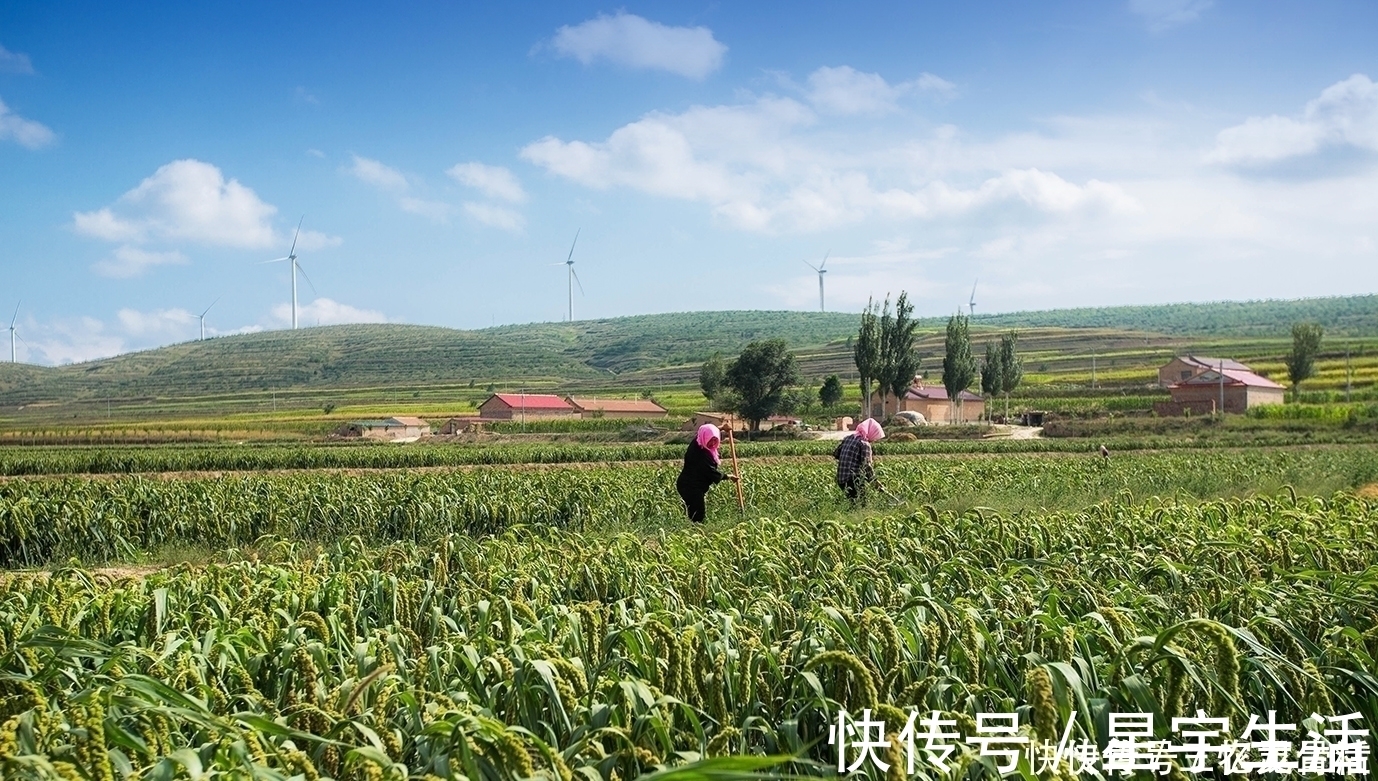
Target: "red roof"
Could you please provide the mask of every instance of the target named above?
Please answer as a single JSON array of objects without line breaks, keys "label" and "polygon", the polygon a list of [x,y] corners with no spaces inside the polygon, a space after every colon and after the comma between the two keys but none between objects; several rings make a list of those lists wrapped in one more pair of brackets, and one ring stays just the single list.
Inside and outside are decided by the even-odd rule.
[{"label": "red roof", "polygon": [[1284,389],[1284,386],[1252,372],[1226,369],[1222,373],[1215,370],[1208,370],[1175,385],[1216,385],[1220,383],[1221,373],[1225,379],[1225,385],[1232,386],[1243,386],[1263,388]]},{"label": "red roof", "polygon": [[[919,385],[910,387],[906,394],[906,398],[935,401],[948,401],[948,395],[945,388],[941,386],[925,386]],[[964,401],[981,401],[982,397],[965,390],[959,392],[959,398]]]},{"label": "red roof", "polygon": [[582,412],[601,411],[607,413],[631,413],[658,414],[665,413],[666,409],[652,400],[644,399],[599,399],[584,397],[569,397],[569,401],[574,407]]},{"label": "red roof", "polygon": [[572,410],[571,406],[561,397],[553,394],[529,394],[495,393],[492,398],[495,398],[514,409],[551,409]]}]

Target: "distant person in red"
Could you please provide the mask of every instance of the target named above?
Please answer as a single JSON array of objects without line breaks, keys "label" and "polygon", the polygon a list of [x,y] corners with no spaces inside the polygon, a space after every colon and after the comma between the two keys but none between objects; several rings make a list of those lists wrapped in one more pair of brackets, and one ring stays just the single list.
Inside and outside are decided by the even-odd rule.
[{"label": "distant person in red", "polygon": [[854,433],[843,439],[834,451],[834,457],[837,461],[836,484],[843,489],[848,498],[853,504],[864,503],[866,486],[875,482],[872,443],[886,436],[878,421],[868,418],[857,424]]},{"label": "distant person in red", "polygon": [[677,490],[685,505],[689,519],[695,523],[704,524],[706,511],[705,500],[708,490],[715,484],[724,480],[736,480],[735,476],[724,472],[719,468],[720,462],[719,450],[720,431],[714,424],[703,424],[697,431],[694,441],[689,444],[684,459],[683,467],[676,484]]}]

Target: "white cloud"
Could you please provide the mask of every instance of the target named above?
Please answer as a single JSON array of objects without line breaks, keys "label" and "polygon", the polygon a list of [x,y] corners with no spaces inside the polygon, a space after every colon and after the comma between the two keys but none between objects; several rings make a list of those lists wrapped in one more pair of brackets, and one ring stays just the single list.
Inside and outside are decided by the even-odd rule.
[{"label": "white cloud", "polygon": [[522,215],[510,209],[490,204],[475,202],[464,202],[463,207],[466,214],[475,220],[488,226],[514,232],[520,231],[525,223]]},{"label": "white cloud", "polygon": [[[306,229],[301,231],[296,242],[296,250],[301,251],[314,251],[339,246],[343,243],[340,237],[328,235],[317,231]],[[290,232],[281,241],[282,246],[288,247],[291,236]]]},{"label": "white cloud", "polygon": [[516,203],[524,202],[527,196],[516,176],[509,169],[499,166],[491,166],[478,162],[471,162],[455,165],[445,172],[461,184],[478,190],[489,198]]},{"label": "white cloud", "polygon": [[26,54],[11,51],[0,45],[0,72],[31,74],[35,73],[30,57]]},{"label": "white cloud", "polygon": [[151,268],[161,265],[181,265],[189,262],[186,256],[177,251],[159,252],[149,251],[126,245],[118,248],[113,252],[113,257],[101,260],[92,266],[99,275],[116,278],[127,278],[139,276]]},{"label": "white cloud", "polygon": [[[359,323],[380,323],[387,322],[385,315],[379,311],[358,308],[326,298],[318,298],[311,302],[298,305],[298,321],[301,326]],[[274,306],[272,312],[273,317],[281,323],[287,324],[291,322],[291,303],[282,303]]]},{"label": "white cloud", "polygon": [[126,341],[122,336],[108,331],[104,323],[94,317],[80,317],[44,323],[38,322],[30,318],[19,326],[18,331],[24,341],[19,343],[16,351],[20,361],[45,365],[59,365],[80,362],[113,356],[127,350]]},{"label": "white cloud", "polygon": [[1300,117],[1271,116],[1251,117],[1241,124],[1219,131],[1214,149],[1205,156],[1208,162],[1251,165],[1271,163],[1289,158],[1312,155],[1327,147],[1347,146],[1370,151],[1378,151],[1378,86],[1365,74],[1356,74],[1323,90],[1319,97],[1309,102]]},{"label": "white cloud", "polygon": [[4,102],[0,99],[0,141],[12,140],[24,147],[35,150],[51,144],[57,138],[52,131],[41,123],[27,119],[9,109]]},{"label": "white cloud", "polygon": [[353,163],[348,172],[360,180],[384,190],[396,192],[402,192],[408,190],[408,182],[406,177],[399,171],[376,160],[353,155],[352,159]]},{"label": "white cloud", "polygon": [[1194,21],[1206,10],[1213,6],[1213,0],[1129,0],[1128,6],[1130,11],[1144,18],[1151,30],[1157,31]]},{"label": "white cloud", "polygon": [[322,159],[326,157],[326,154],[322,151],[318,149],[312,148],[306,149],[306,153],[310,156]]},{"label": "white cloud", "polygon": [[1135,209],[1133,200],[1113,184],[1092,179],[1082,186],[1039,168],[1008,168],[977,178],[965,171],[973,186],[961,187],[927,175],[904,148],[842,152],[807,136],[816,118],[806,107],[790,99],[762,98],[746,106],[695,107],[679,115],[653,114],[618,129],[602,142],[563,141],[549,136],[522,149],[522,157],[556,174],[596,189],[626,187],[659,196],[706,203],[718,217],[742,229],[766,232],[783,230],[815,231],[862,222],[870,218],[908,219],[955,215],[1001,203],[1019,203],[1049,213],[1101,207],[1116,210]]},{"label": "white cloud", "polygon": [[398,207],[403,211],[423,216],[436,222],[447,222],[454,208],[448,203],[420,198],[411,194],[413,190],[413,179],[402,172],[379,161],[352,154],[352,165],[346,172],[358,179],[375,187],[391,195],[396,199]]},{"label": "white cloud", "polygon": [[[112,242],[137,243],[157,242],[174,243],[184,241],[202,245],[248,249],[266,249],[286,245],[291,237],[289,232],[286,239],[273,228],[272,219],[278,209],[261,200],[253,190],[232,179],[227,181],[217,166],[194,159],[185,159],[168,163],[108,207],[74,214],[74,227],[79,233]],[[308,230],[303,232],[297,246],[308,249],[338,245],[341,239]]]},{"label": "white cloud", "polygon": [[199,322],[197,316],[182,308],[157,310],[146,313],[124,307],[117,312],[117,318],[125,333],[135,337],[151,337],[175,340],[190,338],[199,333]]},{"label": "white cloud", "polygon": [[399,197],[398,206],[404,211],[426,217],[436,222],[443,222],[447,221],[452,211],[451,205],[447,203],[422,199],[409,196]]},{"label": "white cloud", "polygon": [[898,100],[908,92],[923,91],[949,95],[956,91],[955,85],[933,74],[925,73],[915,80],[891,85],[880,74],[860,72],[846,65],[838,67],[822,67],[809,74],[807,96],[814,107],[823,112],[842,115],[861,114],[884,114],[898,110]]},{"label": "white cloud", "polygon": [[612,16],[602,15],[574,26],[564,26],[558,29],[552,44],[561,55],[573,57],[586,65],[601,58],[631,68],[664,70],[693,79],[701,80],[721,66],[727,47],[715,39],[708,27],[671,27],[620,11]]}]

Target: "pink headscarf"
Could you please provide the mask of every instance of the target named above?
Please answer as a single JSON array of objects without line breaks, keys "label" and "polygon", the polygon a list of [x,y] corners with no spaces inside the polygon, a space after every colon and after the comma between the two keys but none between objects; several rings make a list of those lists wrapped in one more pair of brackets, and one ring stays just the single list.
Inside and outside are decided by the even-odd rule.
[{"label": "pink headscarf", "polygon": [[720,436],[720,431],[717,426],[710,424],[703,424],[698,429],[695,440],[698,445],[709,452],[715,464],[720,462],[719,450]]},{"label": "pink headscarf", "polygon": [[855,429],[856,434],[864,441],[870,443],[884,438],[885,434],[880,424],[873,419],[869,418],[860,422]]}]

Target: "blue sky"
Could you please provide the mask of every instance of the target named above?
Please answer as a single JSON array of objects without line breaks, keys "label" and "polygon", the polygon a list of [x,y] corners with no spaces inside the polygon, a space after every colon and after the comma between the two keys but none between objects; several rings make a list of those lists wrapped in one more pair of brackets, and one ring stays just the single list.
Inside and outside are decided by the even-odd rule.
[{"label": "blue sky", "polygon": [[121,4],[9,2],[0,7],[0,306],[7,318],[18,300],[19,360],[55,365],[195,338],[204,307],[208,335],[289,327],[289,265],[259,263],[285,254],[301,217],[299,323],[390,321],[468,328],[566,317],[565,260],[577,230],[575,319],[702,309],[817,309],[817,277],[802,261],[827,260],[827,309],[857,312],[869,297],[907,290],[922,315],[943,315],[965,304],[976,279],[977,313],[1058,307],[1373,293],[1378,276],[1378,3],[1237,0],[1134,0],[1048,3],[640,3],[378,4],[352,3]]}]

